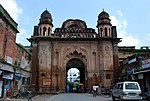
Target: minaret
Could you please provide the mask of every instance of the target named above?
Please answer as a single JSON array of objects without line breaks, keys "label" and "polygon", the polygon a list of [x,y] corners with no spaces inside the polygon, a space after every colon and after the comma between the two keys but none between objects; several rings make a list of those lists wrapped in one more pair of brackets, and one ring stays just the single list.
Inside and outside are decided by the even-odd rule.
[{"label": "minaret", "polygon": [[38,25],[39,25],[38,28],[38,30],[39,36],[51,36],[53,24],[52,23],[53,19],[52,21],[52,17],[49,11],[46,9],[41,15],[40,20],[39,18],[40,21]]},{"label": "minaret", "polygon": [[98,18],[97,25],[99,37],[113,37],[111,29],[112,24],[111,26],[111,20],[109,18],[109,14],[103,10],[99,15]]}]

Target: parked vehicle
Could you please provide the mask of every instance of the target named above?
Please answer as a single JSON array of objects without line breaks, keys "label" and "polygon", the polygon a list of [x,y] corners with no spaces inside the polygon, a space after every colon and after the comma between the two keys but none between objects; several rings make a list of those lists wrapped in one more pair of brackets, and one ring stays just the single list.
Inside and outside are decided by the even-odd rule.
[{"label": "parked vehicle", "polygon": [[119,99],[119,101],[123,101],[124,100],[129,101],[130,100],[135,101],[133,100],[140,101],[142,100],[142,95],[140,87],[138,83],[139,82],[127,81],[123,81],[125,82],[121,82],[117,83],[115,87],[112,92],[112,100],[115,101],[117,100],[115,99]]},{"label": "parked vehicle", "polygon": [[22,98],[20,97],[25,98],[29,99],[28,100],[28,101],[32,101],[32,96],[31,91],[24,92],[20,90],[18,90],[18,95],[17,93],[16,98]]},{"label": "parked vehicle", "polygon": [[146,101],[150,101],[150,92],[148,92],[144,93],[144,94]]}]

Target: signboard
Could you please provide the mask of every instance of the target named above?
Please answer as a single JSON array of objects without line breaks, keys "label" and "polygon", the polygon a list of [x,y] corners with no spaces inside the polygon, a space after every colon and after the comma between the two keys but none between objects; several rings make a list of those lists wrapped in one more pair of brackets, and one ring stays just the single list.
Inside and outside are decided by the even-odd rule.
[{"label": "signboard", "polygon": [[127,72],[129,75],[134,74],[134,69],[128,71]]},{"label": "signboard", "polygon": [[12,64],[13,62],[13,61],[12,57],[8,56],[7,55],[5,59],[7,62],[8,63]]},{"label": "signboard", "polygon": [[8,79],[12,80],[13,78],[13,73],[9,73],[3,72],[3,74],[2,78],[7,79]]},{"label": "signboard", "polygon": [[138,79],[143,79],[143,74],[138,74]]},{"label": "signboard", "polygon": [[50,84],[50,79],[43,79],[43,86],[49,86]]},{"label": "signboard", "polygon": [[149,68],[150,68],[150,59],[148,59],[141,62],[142,66],[142,69]]},{"label": "signboard", "polygon": [[2,63],[0,63],[0,69],[2,70],[11,71],[9,72],[14,72],[14,68],[12,66]]},{"label": "signboard", "polygon": [[136,58],[130,60],[129,59],[128,64],[134,63],[132,62],[136,62]]}]

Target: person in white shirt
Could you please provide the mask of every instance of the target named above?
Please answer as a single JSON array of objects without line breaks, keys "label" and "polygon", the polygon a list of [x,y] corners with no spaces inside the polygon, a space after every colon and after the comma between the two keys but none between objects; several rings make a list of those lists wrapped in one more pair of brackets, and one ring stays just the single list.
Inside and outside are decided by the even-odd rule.
[{"label": "person in white shirt", "polygon": [[94,85],[93,86],[93,97],[96,97],[96,94],[98,86]]}]

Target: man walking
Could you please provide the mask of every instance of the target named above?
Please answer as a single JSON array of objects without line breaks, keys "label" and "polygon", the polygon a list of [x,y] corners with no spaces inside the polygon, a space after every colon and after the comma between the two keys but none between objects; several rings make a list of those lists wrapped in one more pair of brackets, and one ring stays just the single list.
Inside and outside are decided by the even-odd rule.
[{"label": "man walking", "polygon": [[97,87],[94,83],[93,88],[93,97],[96,97]]}]

